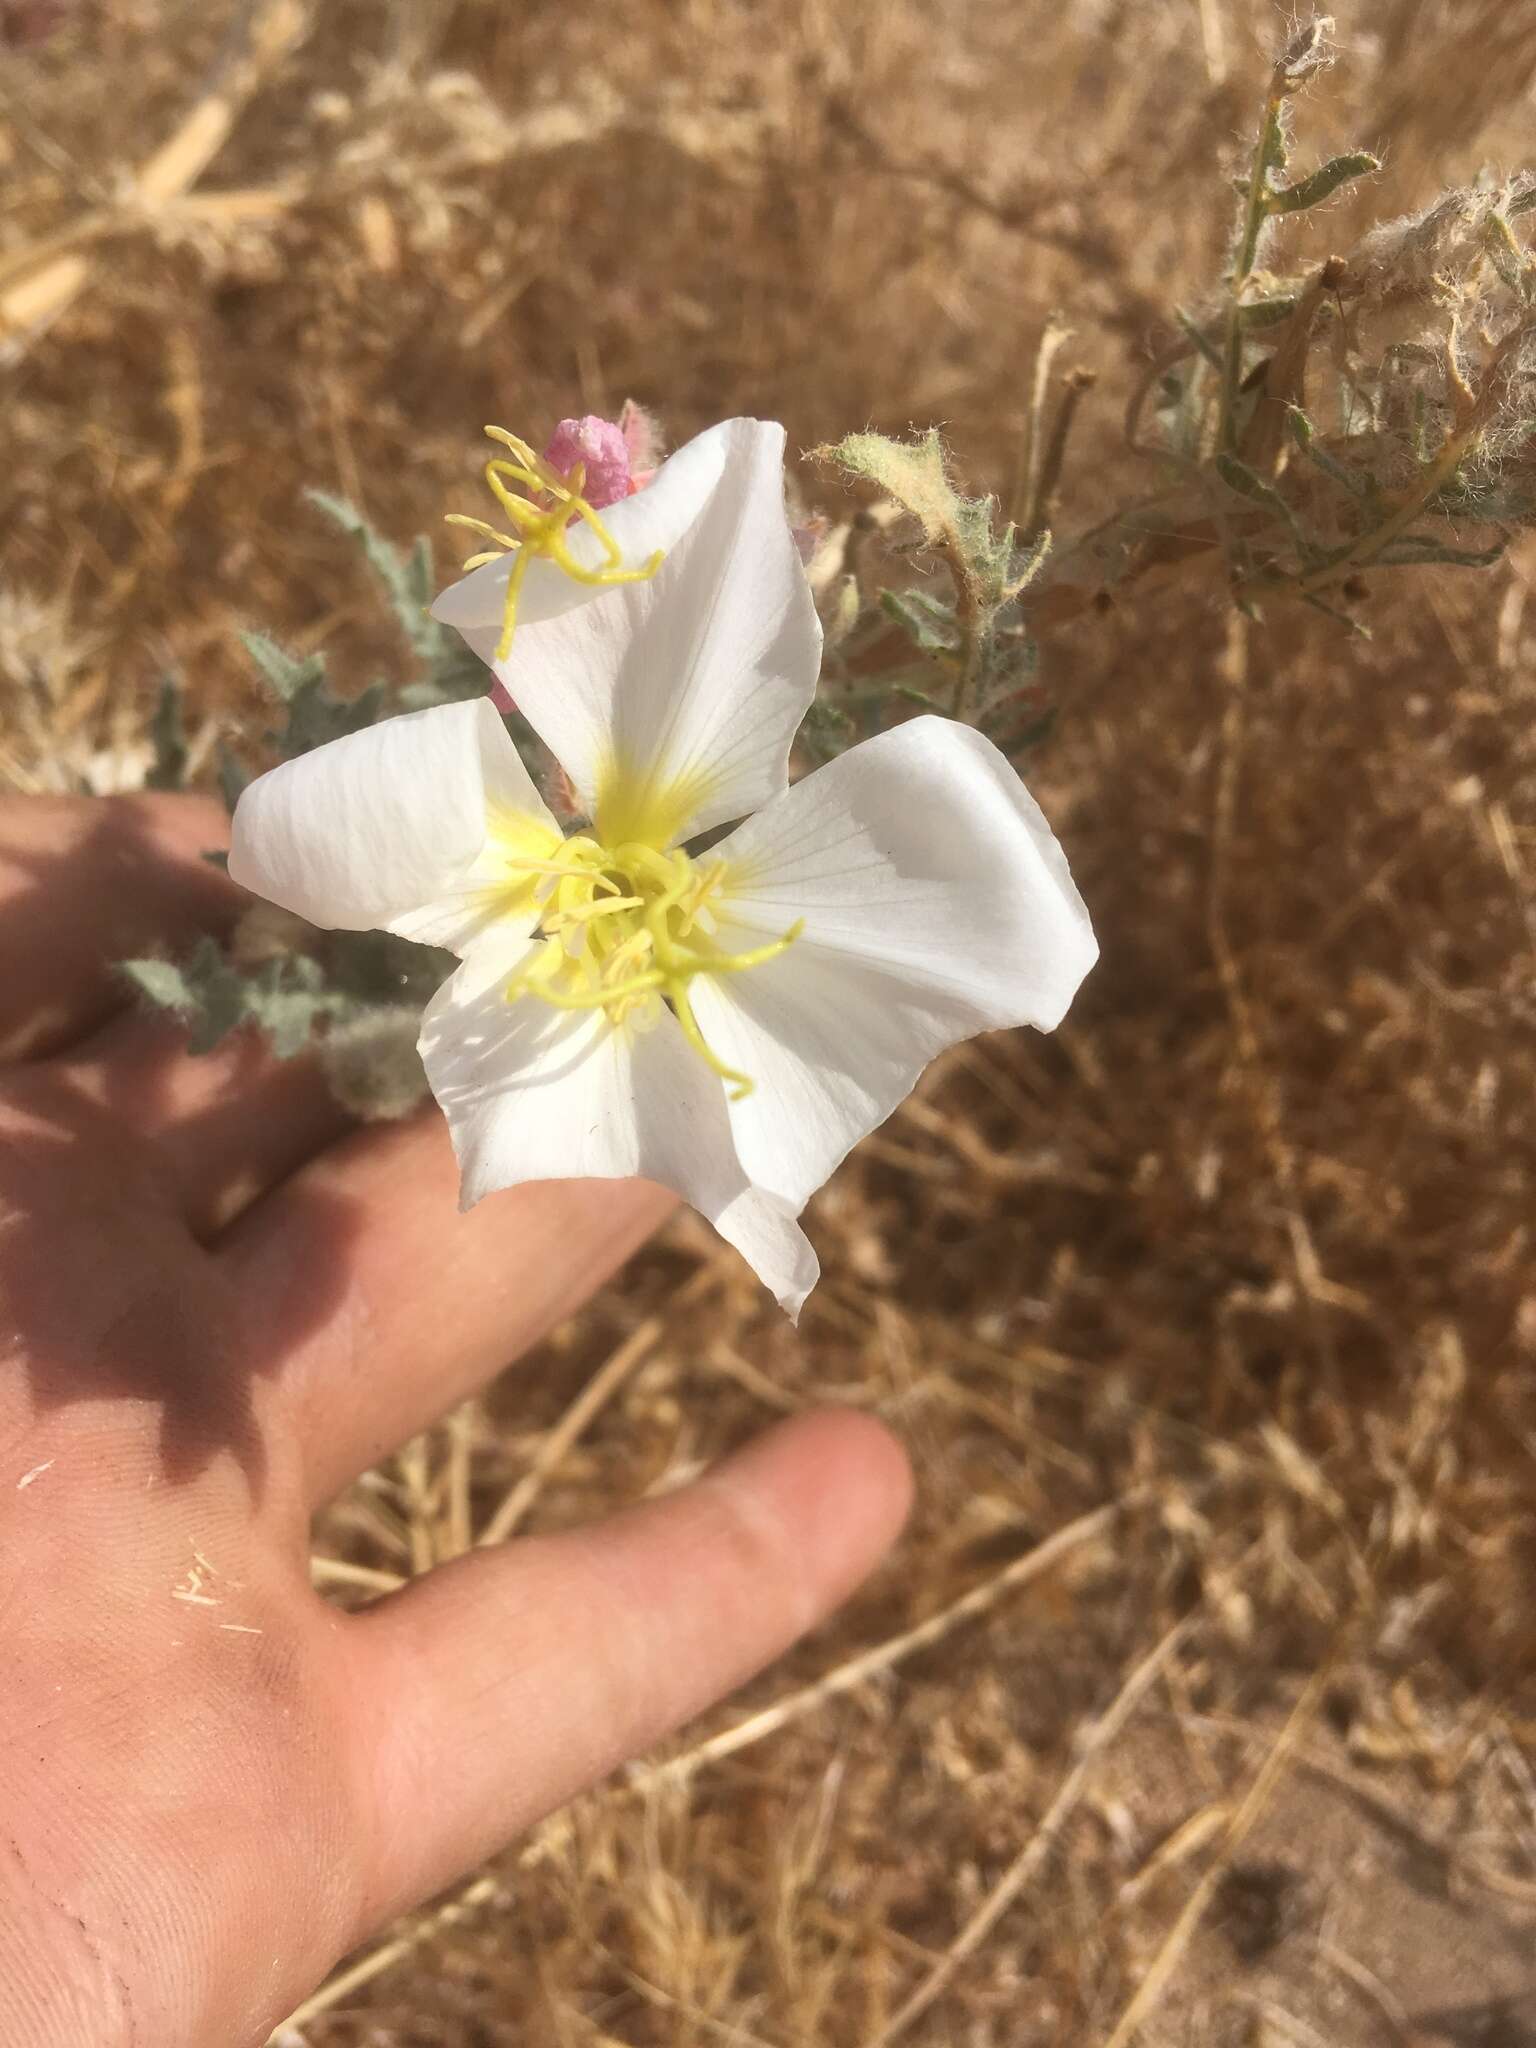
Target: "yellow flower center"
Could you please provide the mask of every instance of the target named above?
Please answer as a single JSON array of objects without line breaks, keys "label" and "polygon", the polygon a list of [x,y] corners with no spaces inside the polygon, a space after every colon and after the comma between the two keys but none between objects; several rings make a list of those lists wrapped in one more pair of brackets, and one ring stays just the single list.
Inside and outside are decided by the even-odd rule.
[{"label": "yellow flower center", "polygon": [[633,841],[607,847],[580,833],[551,848],[549,860],[533,860],[524,849],[508,850],[518,898],[532,885],[538,902],[541,942],[504,990],[509,1001],[531,996],[565,1010],[602,1010],[611,1024],[646,1030],[659,1020],[663,1004],[670,1007],[691,1046],[729,1086],[734,1100],[749,1094],[755,1083],[720,1060],[705,1040],[691,1006],[690,985],[696,976],[743,972],[778,957],[801,935],[802,919],[777,940],[745,951],[729,952],[716,942],[710,905],[726,881],[726,864]]},{"label": "yellow flower center", "polygon": [[[493,658],[504,662],[512,645],[522,584],[530,561],[538,556],[553,562],[563,573],[582,584],[599,587],[649,580],[661,565],[663,554],[659,549],[638,567],[624,567],[622,552],[596,510],[582,496],[586,478],[585,465],[579,462],[563,475],[529,445],[498,426],[486,426],[486,435],[509,449],[514,459],[493,458],[485,465],[485,479],[512,525],[510,533],[468,515],[446,514],[448,523],[468,528],[494,543],[491,548],[469,557],[464,564],[466,572],[495,560],[506,550],[514,554],[504,599],[502,630]],[[578,563],[570,553],[568,531],[573,521],[584,522],[598,539],[605,556],[604,565],[594,570]],[[519,496],[512,484],[528,494]]]}]

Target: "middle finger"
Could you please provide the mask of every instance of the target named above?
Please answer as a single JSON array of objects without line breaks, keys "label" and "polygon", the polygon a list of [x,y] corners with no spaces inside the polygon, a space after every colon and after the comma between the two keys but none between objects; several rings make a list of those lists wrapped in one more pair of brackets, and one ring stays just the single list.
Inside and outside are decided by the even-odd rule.
[{"label": "middle finger", "polygon": [[262,1323],[251,1336],[284,1356],[279,1394],[305,1451],[310,1496],[316,1506],[481,1386],[589,1296],[647,1238],[675,1205],[674,1198],[644,1181],[541,1182],[508,1189],[461,1215],[458,1209],[458,1171],[443,1118],[433,1107],[402,1123],[352,1133],[258,1203],[220,1241],[216,1253]]}]

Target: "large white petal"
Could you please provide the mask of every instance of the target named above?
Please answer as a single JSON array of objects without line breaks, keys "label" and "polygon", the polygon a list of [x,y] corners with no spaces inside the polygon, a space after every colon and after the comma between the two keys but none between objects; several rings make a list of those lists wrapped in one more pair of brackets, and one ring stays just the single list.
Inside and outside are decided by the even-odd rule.
[{"label": "large white petal", "polygon": [[545,854],[561,835],[491,704],[481,699],[392,718],[297,757],[258,778],[241,794],[233,820],[229,872],[239,884],[327,929],[382,929],[465,952],[484,929],[506,917],[530,930],[535,914],[526,888],[508,884],[508,858],[519,846]]},{"label": "large white petal", "polygon": [[[522,712],[564,765],[607,844],[636,838],[663,844],[745,815],[785,789],[791,741],[815,692],[822,633],[783,506],[783,428],[743,418],[711,430],[724,457],[717,483],[700,514],[649,582],[623,586],[519,636],[498,674]],[[626,503],[642,504],[655,484]]]},{"label": "large white petal", "polygon": [[756,1082],[753,1093],[729,1106],[739,1155],[752,1182],[798,1210],[855,1143],[890,1114],[938,1051],[981,1030],[1025,1023],[1054,1029],[1098,954],[1091,926],[1060,846],[1017,775],[993,745],[966,726],[925,716],[861,745],[806,779],[714,849],[728,864],[718,938],[733,951],[779,935],[803,918],[803,934],[780,957],[736,974],[697,978],[690,992],[699,1025],[717,1054]]},{"label": "large white petal", "polygon": [[[670,552],[693,524],[719,482],[726,459],[729,422],[701,433],[665,461],[646,487],[604,509],[599,515],[621,553],[623,567],[640,567],[656,551]],[[502,631],[506,586],[513,557],[509,555],[474,570],[441,593],[431,608],[433,617],[457,629],[481,660],[491,663]],[[518,603],[519,632],[604,595],[603,590],[572,579],[545,558],[530,560]],[[584,522],[574,522],[566,531],[572,558],[589,570],[606,566],[606,555],[594,532]]]},{"label": "large white petal", "polygon": [[564,1012],[530,996],[508,1003],[502,978],[489,986],[476,958],[441,988],[424,1015],[421,1048],[433,1092],[446,1114],[462,1173],[462,1203],[467,1207],[500,1188],[541,1179],[645,1177],[676,1192],[702,1212],[746,1258],[792,1316],[818,1277],[815,1256],[787,1207],[751,1187],[736,1156],[720,1082],[687,1043],[669,1012],[645,1033],[613,1029],[600,1012]]}]

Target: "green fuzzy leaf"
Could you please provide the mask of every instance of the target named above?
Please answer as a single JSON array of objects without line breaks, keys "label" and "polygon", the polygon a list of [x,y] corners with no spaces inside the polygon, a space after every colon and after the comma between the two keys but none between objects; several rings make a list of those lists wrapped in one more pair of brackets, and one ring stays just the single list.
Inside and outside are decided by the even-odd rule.
[{"label": "green fuzzy leaf", "polygon": [[1299,302],[1296,294],[1282,294],[1273,298],[1247,301],[1238,308],[1237,318],[1240,326],[1246,331],[1259,331],[1281,324],[1291,316]]},{"label": "green fuzzy leaf", "polygon": [[285,760],[376,724],[384,709],[385,685],[375,684],[353,699],[338,698],[322,677],[304,685],[290,701],[288,722],[282,732],[268,735]]},{"label": "green fuzzy leaf", "polygon": [[491,671],[456,635],[447,635],[433,658],[426,678],[407,684],[396,691],[396,701],[402,710],[414,710],[467,700],[488,694],[492,680]]},{"label": "green fuzzy leaf", "polygon": [[925,543],[944,552],[954,574],[965,577],[983,606],[995,609],[1017,592],[1013,525],[995,528],[996,504],[992,498],[965,499],[950,481],[941,436],[932,428],[913,441],[900,441],[872,432],[850,435],[840,443],[815,449],[816,458],[833,462],[849,474],[874,484],[918,521]]},{"label": "green fuzzy leaf", "polygon": [[148,1003],[179,1015],[188,1029],[188,1051],[195,1055],[209,1052],[237,1028],[252,1024],[264,1034],[278,1058],[291,1058],[308,1046],[318,1023],[352,1013],[359,1005],[354,997],[330,987],[320,962],[303,953],[269,959],[253,970],[243,970],[230,963],[216,939],[205,937],[182,963],[152,958],[122,962],[119,969]]},{"label": "green fuzzy leaf", "polygon": [[921,592],[882,590],[879,596],[880,609],[902,628],[921,651],[942,658],[952,656],[958,643],[953,607]]},{"label": "green fuzzy leaf", "polygon": [[1174,317],[1182,332],[1208,364],[1219,372],[1223,367],[1222,353],[1216,342],[1204,332],[1193,318],[1181,308],[1174,308]]},{"label": "green fuzzy leaf", "polygon": [[189,1032],[188,1048],[193,1054],[208,1051],[242,1022],[246,1008],[240,978],[229,966],[217,941],[205,936],[185,962],[178,964],[150,958],[121,963],[120,970],[153,1006],[172,1011],[184,1019]]},{"label": "green fuzzy leaf", "polygon": [[853,720],[845,710],[819,697],[811,704],[800,730],[799,739],[820,765],[836,758],[859,738],[859,733]]},{"label": "green fuzzy leaf", "polygon": [[1378,566],[1414,566],[1435,564],[1473,568],[1485,568],[1495,565],[1503,556],[1507,547],[1507,537],[1501,536],[1498,542],[1485,549],[1459,549],[1448,544],[1435,535],[1421,534],[1403,534],[1374,557]]},{"label": "green fuzzy leaf", "polygon": [[1291,509],[1279,492],[1248,465],[1230,453],[1222,452],[1215,457],[1216,470],[1228,487],[1249,499],[1262,504],[1288,521],[1293,517]]},{"label": "green fuzzy leaf", "polygon": [[431,601],[432,563],[430,546],[425,537],[419,537],[405,557],[378,531],[362,512],[345,500],[313,488],[307,494],[310,502],[345,533],[359,543],[366,560],[386,594],[401,629],[419,659],[430,663],[441,644],[446,630],[428,615]]},{"label": "green fuzzy leaf", "polygon": [[265,1035],[276,1057],[283,1059],[294,1057],[308,1045],[318,1018],[331,1015],[338,1007],[337,1000],[325,993],[323,972],[318,961],[303,954],[267,961],[244,987],[245,1012]]},{"label": "green fuzzy leaf", "polygon": [[1525,251],[1516,238],[1506,217],[1494,210],[1484,221],[1483,239],[1489,258],[1502,282],[1523,300],[1531,297],[1531,267]]},{"label": "green fuzzy leaf", "polygon": [[414,542],[403,568],[403,581],[406,594],[416,608],[418,616],[429,609],[433,599],[434,566],[431,545],[426,535],[419,535]]},{"label": "green fuzzy leaf", "polygon": [[147,787],[157,790],[175,791],[184,787],[188,756],[188,749],[183,712],[183,692],[178,679],[168,674],[162,679],[155,709],[149,725],[149,733],[154,752],[154,762],[146,778]]},{"label": "green fuzzy leaf", "polygon": [[117,968],[147,1000],[156,1007],[184,1012],[195,1005],[196,997],[182,968],[169,961],[152,957],[121,961]]},{"label": "green fuzzy leaf", "polygon": [[288,702],[303,688],[323,679],[325,672],[325,657],[317,652],[301,660],[289,655],[268,635],[247,630],[239,635],[243,645],[278,697]]},{"label": "green fuzzy leaf", "polygon": [[913,685],[905,683],[897,683],[891,686],[889,694],[892,698],[913,704],[926,711],[942,715],[945,709],[930,694]]},{"label": "green fuzzy leaf", "polygon": [[1283,521],[1291,536],[1303,563],[1308,564],[1317,557],[1317,546],[1303,529],[1294,510],[1283,495],[1249,466],[1230,453],[1222,452],[1215,457],[1215,469],[1227,486],[1252,502],[1262,505]]},{"label": "green fuzzy leaf", "polygon": [[1288,419],[1293,437],[1299,448],[1325,475],[1358,498],[1369,499],[1377,495],[1377,486],[1369,476],[1356,472],[1337,460],[1329,450],[1317,440],[1312,423],[1306,413],[1298,406],[1288,406]]},{"label": "green fuzzy leaf", "polygon": [[219,943],[210,937],[201,941],[187,964],[187,975],[197,1000],[197,1008],[189,1013],[189,1051],[197,1055],[211,1050],[245,1021],[246,1006],[241,978],[225,959]]},{"label": "green fuzzy leaf", "polygon": [[1325,200],[1349,181],[1380,171],[1380,160],[1366,151],[1344,153],[1331,159],[1307,176],[1286,187],[1270,191],[1266,196],[1266,209],[1271,213],[1290,213],[1310,209]]},{"label": "green fuzzy leaf", "polygon": [[941,439],[937,429],[930,429],[916,441],[904,443],[873,432],[852,434],[836,445],[823,446],[813,452],[820,459],[832,461],[852,475],[871,482],[918,520],[926,540],[935,545],[955,537],[964,521],[966,502],[957,494],[948,478]]}]

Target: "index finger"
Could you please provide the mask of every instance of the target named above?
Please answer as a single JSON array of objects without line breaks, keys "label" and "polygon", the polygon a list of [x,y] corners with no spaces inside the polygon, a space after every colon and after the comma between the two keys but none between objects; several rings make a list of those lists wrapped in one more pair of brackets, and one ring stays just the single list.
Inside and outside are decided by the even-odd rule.
[{"label": "index finger", "polygon": [[31,1058],[65,1048],[131,1000],[116,963],[145,953],[183,950],[204,932],[227,930],[248,898],[201,855],[227,844],[228,822],[221,803],[203,797],[149,794],[106,798],[0,796],[0,992],[0,1060]]}]

